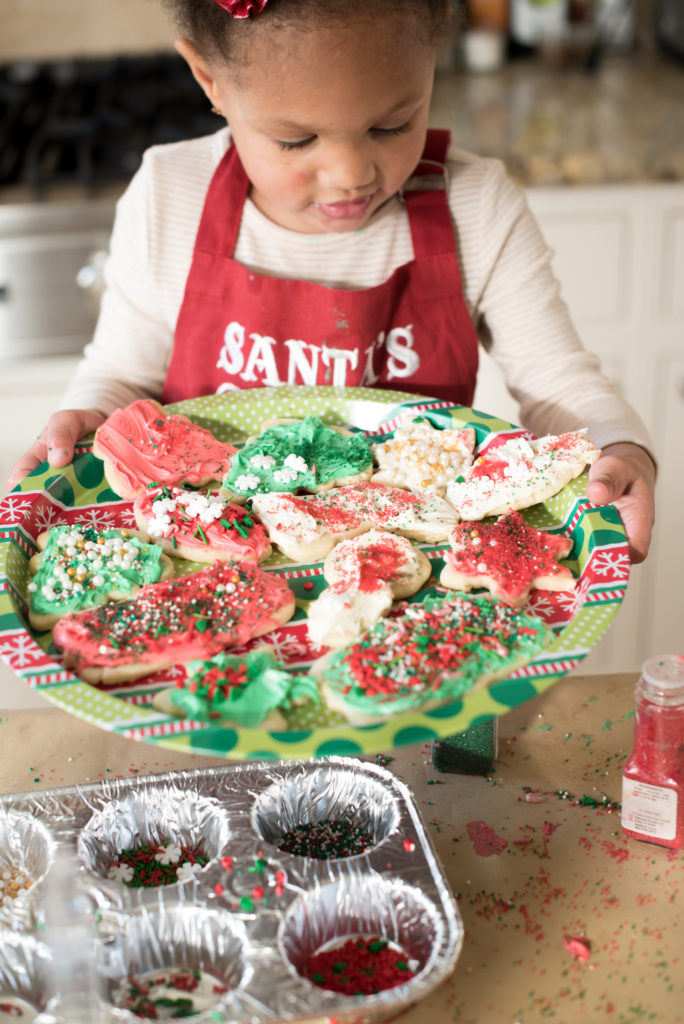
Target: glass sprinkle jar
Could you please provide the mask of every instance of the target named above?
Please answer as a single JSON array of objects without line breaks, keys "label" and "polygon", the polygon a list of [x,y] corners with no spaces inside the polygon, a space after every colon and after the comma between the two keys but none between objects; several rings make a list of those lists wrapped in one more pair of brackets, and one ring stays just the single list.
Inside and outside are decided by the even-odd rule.
[{"label": "glass sprinkle jar", "polygon": [[633,749],[626,763],[623,776],[621,823],[625,835],[673,849],[684,848],[684,655],[663,655],[649,658],[644,664],[635,692],[635,716]]}]

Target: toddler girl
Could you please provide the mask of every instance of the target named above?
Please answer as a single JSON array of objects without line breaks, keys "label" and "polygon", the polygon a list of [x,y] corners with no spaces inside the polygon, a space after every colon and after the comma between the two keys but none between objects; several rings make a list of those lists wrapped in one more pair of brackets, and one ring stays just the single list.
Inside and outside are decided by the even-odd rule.
[{"label": "toddler girl", "polygon": [[472,404],[480,343],[493,354],[520,409],[520,422],[538,435],[585,428],[604,454],[591,469],[587,495],[598,504],[614,502],[624,519],[634,562],[646,557],[653,518],[654,468],[643,423],[599,372],[597,360],[580,346],[550,268],[550,255],[520,192],[497,161],[478,158],[449,145],[448,133],[427,129],[436,52],[449,18],[449,0],[168,0],[184,32],[177,46],[211,105],[228,123],[212,136],[151,149],[118,205],[99,323],[62,406],[12,472],[11,485],[46,458],[57,467],[71,460],[75,440],[94,430],[113,409],[147,395],[171,402],[212,392],[279,384],[374,385]]}]

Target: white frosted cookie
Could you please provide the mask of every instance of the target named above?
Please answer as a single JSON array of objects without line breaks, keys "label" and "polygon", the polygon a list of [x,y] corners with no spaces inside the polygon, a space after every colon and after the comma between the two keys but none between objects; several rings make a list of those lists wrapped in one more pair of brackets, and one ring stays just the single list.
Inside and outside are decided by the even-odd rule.
[{"label": "white frosted cookie", "polygon": [[152,543],[149,534],[126,529],[98,528],[84,524],[55,526],[37,537],[38,552],[30,559],[29,570],[34,575],[28,585],[29,620],[33,628],[41,631],[52,629],[58,620],[65,615],[86,610],[109,601],[124,601],[133,597],[145,583],[166,579],[173,575],[173,564],[158,545]]},{"label": "white frosted cookie", "polygon": [[324,566],[324,576],[329,586],[308,608],[308,635],[313,642],[323,646],[334,647],[344,646],[360,635],[391,608],[393,601],[414,594],[430,577],[431,565],[424,553],[413,547],[408,539],[385,531],[372,530],[364,534],[341,542],[327,555]]},{"label": "white frosted cookie", "polygon": [[393,437],[374,446],[374,454],[379,468],[372,478],[375,482],[407,488],[418,493],[426,492],[444,497],[449,482],[461,474],[471,465],[477,435],[472,427],[457,429],[437,429],[424,417],[416,417],[395,430]]},{"label": "white frosted cookie", "polygon": [[272,550],[266,531],[251,513],[241,506],[230,502],[220,492],[188,490],[183,487],[164,487],[147,488],[137,495],[134,502],[134,513],[137,525],[148,532],[168,555],[189,560],[211,563],[217,560],[254,561],[261,562],[271,554]]},{"label": "white frosted cookie", "polygon": [[352,537],[374,528],[387,530],[423,543],[439,543],[446,540],[458,517],[452,506],[444,499],[431,495],[418,495],[401,488],[393,488],[367,480],[356,484],[338,488],[317,495],[258,494],[252,500],[252,507],[268,531],[271,542],[292,560],[299,562],[309,562],[322,560],[338,541]]},{"label": "white frosted cookie", "polygon": [[476,520],[492,515],[501,515],[513,509],[522,509],[543,501],[559,492],[563,487],[599,458],[600,453],[582,431],[557,435],[550,435],[537,439],[515,437],[501,444],[487,448],[464,474],[449,484],[446,497],[463,520]]}]

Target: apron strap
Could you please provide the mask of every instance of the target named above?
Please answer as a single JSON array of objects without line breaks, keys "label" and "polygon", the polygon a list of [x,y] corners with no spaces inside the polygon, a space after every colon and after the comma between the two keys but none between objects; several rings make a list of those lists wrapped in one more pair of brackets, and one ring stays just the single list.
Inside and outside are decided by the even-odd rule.
[{"label": "apron strap", "polygon": [[455,234],[448,203],[448,180],[446,160],[450,139],[450,132],[442,129],[429,129],[424,150],[420,161],[404,187],[403,193],[411,231],[415,259],[456,252]]},{"label": "apron strap", "polygon": [[[195,243],[195,252],[219,253],[232,258],[236,246],[242,215],[244,203],[249,191],[250,183],[233,142],[222,158],[214,174],[206,195],[200,225]],[[221,209],[221,216],[217,217],[215,211]]]}]

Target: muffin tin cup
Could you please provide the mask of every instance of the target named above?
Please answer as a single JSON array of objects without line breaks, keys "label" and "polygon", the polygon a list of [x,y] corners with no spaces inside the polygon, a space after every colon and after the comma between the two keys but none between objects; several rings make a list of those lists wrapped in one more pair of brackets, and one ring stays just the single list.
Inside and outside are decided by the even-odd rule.
[{"label": "muffin tin cup", "polygon": [[[212,1007],[189,1019],[272,1024],[289,1020],[318,1020],[326,1016],[344,1022],[388,1015],[423,997],[451,972],[464,939],[461,919],[409,789],[382,765],[345,758],[300,763],[248,763],[103,782],[11,797],[11,812],[44,830],[44,874],[26,896],[33,901],[30,921],[46,927],[42,935],[55,943],[50,922],[59,921],[60,893],[79,894],[81,925],[89,929],[96,919],[94,962],[106,1020],[135,1021],[130,1010],[116,1005],[118,989],[128,976],[175,969],[197,969],[225,988]],[[415,974],[401,985],[367,996],[345,996],[316,986],[302,975],[306,956],[351,937],[377,935],[399,946],[410,960]],[[168,843],[200,848],[209,860],[188,882],[134,889],[106,875],[123,850]],[[307,831],[332,822],[355,828],[365,839],[350,857],[335,849],[301,846],[296,854],[278,848],[293,830]],[[10,922],[18,937],[28,938],[27,917]],[[64,993],[47,991],[59,1019]]]},{"label": "muffin tin cup", "polygon": [[15,896],[10,896],[6,888],[0,889],[0,928],[25,929],[32,925],[35,888],[45,876],[54,858],[55,842],[46,827],[32,815],[14,813],[10,810],[0,808],[0,877],[7,886],[14,878],[23,877],[30,880],[30,887],[21,889]]},{"label": "muffin tin cup", "polygon": [[21,1020],[27,1024],[34,1021],[41,1024],[46,1024],[54,1019],[49,1012],[54,1008],[55,1002],[51,992],[51,975],[49,951],[44,945],[32,936],[5,931],[0,931],[0,1004],[8,1004],[22,1010]]}]

